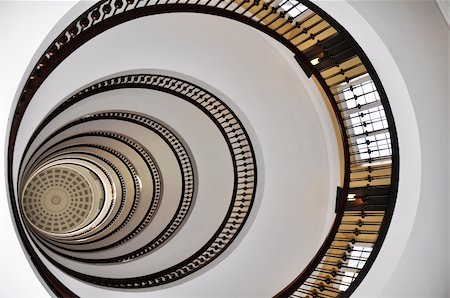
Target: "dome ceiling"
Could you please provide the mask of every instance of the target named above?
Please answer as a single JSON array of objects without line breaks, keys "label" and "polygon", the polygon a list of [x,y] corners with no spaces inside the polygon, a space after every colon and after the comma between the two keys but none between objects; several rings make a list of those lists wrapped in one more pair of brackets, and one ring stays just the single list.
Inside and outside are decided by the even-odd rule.
[{"label": "dome ceiling", "polygon": [[89,219],[95,218],[102,198],[95,196],[92,188],[83,174],[83,170],[82,166],[76,166],[69,163],[65,164],[60,164],[37,171],[35,176],[29,180],[22,197],[22,204],[25,215],[28,220],[41,231],[59,234],[64,234],[83,227]]}]

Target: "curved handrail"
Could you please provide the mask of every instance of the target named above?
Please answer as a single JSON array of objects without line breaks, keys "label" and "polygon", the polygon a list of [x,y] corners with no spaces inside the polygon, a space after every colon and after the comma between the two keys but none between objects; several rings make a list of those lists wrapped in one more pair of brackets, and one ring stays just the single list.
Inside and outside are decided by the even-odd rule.
[{"label": "curved handrail", "polygon": [[[152,89],[172,94],[196,107],[212,120],[224,138],[230,153],[234,179],[232,198],[225,216],[219,227],[207,242],[191,256],[171,267],[156,273],[128,278],[105,278],[100,276],[90,275],[75,271],[52,259],[41,246],[37,246],[38,250],[55,266],[66,273],[85,281],[103,286],[125,288],[151,287],[168,283],[182,278],[187,275],[195,272],[210,263],[220,255],[235,239],[245,223],[248,217],[254,201],[257,178],[256,162],[253,147],[247,132],[233,111],[221,100],[201,87],[180,79],[162,75],[140,74],[131,74],[107,79],[88,87],[68,98],[64,104],[69,106],[76,103],[92,94],[123,88],[139,88]],[[50,139],[68,127],[81,123],[103,119],[109,119],[118,120],[127,118],[130,122],[151,128],[153,121],[145,116],[124,112],[104,112],[91,115],[73,122],[53,133],[46,141]],[[155,242],[151,242],[140,249],[119,258],[113,258],[107,261],[125,261],[142,256],[142,253],[148,253],[162,243],[164,234]],[[181,158],[185,161],[179,161],[179,166],[191,173],[187,179],[187,197],[194,191],[192,171],[185,160],[187,156]],[[174,142],[175,137],[167,131],[162,132],[156,131],[154,132],[172,141],[171,151],[182,151],[178,143]],[[173,233],[174,224],[178,226],[181,222],[178,214],[187,214],[186,206],[180,206],[174,216],[174,222],[167,227]],[[62,110],[53,113],[45,119],[54,118]],[[157,124],[160,128],[165,129],[162,125]]]},{"label": "curved handrail", "polygon": [[[293,0],[264,2],[259,0],[225,0],[211,1],[189,0],[183,3],[163,1],[108,0],[97,3],[71,24],[48,48],[30,75],[16,108],[11,128],[8,150],[8,166],[9,188],[14,215],[19,224],[12,182],[12,161],[16,135],[25,110],[37,89],[51,72],[78,47],[105,30],[132,19],[148,15],[173,12],[191,12],[212,14],[229,18],[245,23],[269,35],[283,44],[294,53],[297,60],[307,75],[314,75],[330,101],[340,126],[345,162],[343,190],[340,207],[335,222],[324,244],[306,270],[296,278],[294,282],[276,296],[319,297],[349,296],[361,281],[374,261],[386,234],[392,216],[397,191],[399,162],[397,136],[393,116],[384,90],[375,70],[362,50],[346,30],[322,10],[310,2]],[[24,244],[28,243],[23,228],[18,229]],[[350,261],[357,261],[357,266],[349,265]],[[366,217],[373,219],[367,222]],[[355,197],[349,197],[353,192]]]}]

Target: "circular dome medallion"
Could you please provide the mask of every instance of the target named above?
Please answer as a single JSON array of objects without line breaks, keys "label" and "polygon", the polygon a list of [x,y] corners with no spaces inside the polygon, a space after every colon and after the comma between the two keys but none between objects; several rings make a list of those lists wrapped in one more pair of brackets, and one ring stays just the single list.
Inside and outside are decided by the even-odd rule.
[{"label": "circular dome medallion", "polygon": [[70,200],[70,194],[66,191],[63,189],[50,189],[44,194],[43,198],[43,202],[46,209],[52,213],[55,213],[60,212],[67,208],[68,205]]}]

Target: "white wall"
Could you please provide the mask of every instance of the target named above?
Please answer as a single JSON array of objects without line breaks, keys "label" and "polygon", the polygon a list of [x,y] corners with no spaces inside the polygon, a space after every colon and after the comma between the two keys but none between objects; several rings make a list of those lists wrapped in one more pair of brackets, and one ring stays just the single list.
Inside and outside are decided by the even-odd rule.
[{"label": "white wall", "polygon": [[[32,56],[42,41],[58,20],[74,5],[74,1],[60,2],[30,2],[0,1],[0,98],[1,102],[0,117],[0,140],[5,140],[7,121],[11,105],[19,83]],[[49,295],[36,277],[22,251],[13,227],[6,196],[5,177],[0,180],[0,265],[0,275],[2,282],[0,289],[0,297],[48,297]],[[0,148],[0,165],[4,165],[5,147],[3,142]],[[26,22],[24,22],[24,16],[26,16]]]},{"label": "white wall", "polygon": [[[420,201],[410,237],[405,250],[393,274],[380,295],[384,297],[449,297],[449,255],[448,237],[449,233],[448,210],[448,134],[444,132],[448,129],[449,77],[449,31],[446,23],[434,1],[408,1],[356,2],[350,3],[368,22],[375,30],[389,49],[406,83],[412,102],[419,129],[421,157],[422,161]],[[402,147],[402,140],[400,135],[399,143]],[[365,283],[374,282],[366,279]]]}]

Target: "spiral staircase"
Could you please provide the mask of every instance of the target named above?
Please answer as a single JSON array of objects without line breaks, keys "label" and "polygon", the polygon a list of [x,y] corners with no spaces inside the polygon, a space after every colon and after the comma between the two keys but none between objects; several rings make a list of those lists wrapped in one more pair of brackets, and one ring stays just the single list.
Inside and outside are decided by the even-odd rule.
[{"label": "spiral staircase", "polygon": [[83,296],[116,296],[181,295],[171,289],[195,282],[210,283],[205,292],[192,292],[188,295],[306,297],[348,297],[357,289],[375,262],[385,240],[395,210],[400,174],[400,153],[396,125],[390,103],[396,99],[389,96],[369,58],[348,31],[323,9],[311,2],[244,0],[106,0],[87,6],[54,36],[29,69],[11,115],[7,151],[7,178],[11,210],[21,243],[33,266],[52,294],[62,297]]}]

